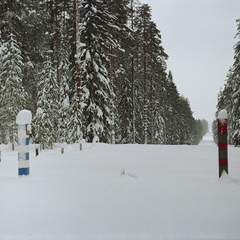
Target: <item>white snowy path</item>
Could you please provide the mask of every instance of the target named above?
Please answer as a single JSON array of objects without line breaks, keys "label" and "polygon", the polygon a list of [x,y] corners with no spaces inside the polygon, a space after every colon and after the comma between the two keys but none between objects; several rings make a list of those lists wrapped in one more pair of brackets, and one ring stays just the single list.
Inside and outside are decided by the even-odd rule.
[{"label": "white snowy path", "polygon": [[[115,145],[97,144],[93,146],[85,143],[83,151],[78,151],[78,146],[70,145],[65,150],[65,154],[61,155],[59,147],[41,152],[39,157],[35,157],[33,146],[30,157],[30,176],[18,177],[17,151],[11,152],[9,147],[2,147],[2,160],[0,164],[0,240],[16,239],[33,240],[37,239],[70,240],[119,240],[132,240],[205,239],[224,240],[240,239],[240,148],[229,147],[229,176],[225,175],[218,180],[218,159],[217,148],[207,136],[199,146]],[[127,175],[121,176],[121,169],[125,169]]]}]

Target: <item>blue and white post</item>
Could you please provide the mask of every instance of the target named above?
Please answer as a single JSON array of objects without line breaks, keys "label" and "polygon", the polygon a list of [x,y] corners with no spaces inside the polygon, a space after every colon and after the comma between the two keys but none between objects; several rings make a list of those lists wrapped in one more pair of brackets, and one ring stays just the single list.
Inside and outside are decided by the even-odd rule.
[{"label": "blue and white post", "polygon": [[31,129],[31,125],[32,115],[30,111],[28,110],[23,110],[19,112],[16,119],[16,123],[18,124],[18,152],[19,150],[18,157],[18,175],[29,175],[30,171],[29,170],[29,140],[30,140],[29,136],[29,132]]}]

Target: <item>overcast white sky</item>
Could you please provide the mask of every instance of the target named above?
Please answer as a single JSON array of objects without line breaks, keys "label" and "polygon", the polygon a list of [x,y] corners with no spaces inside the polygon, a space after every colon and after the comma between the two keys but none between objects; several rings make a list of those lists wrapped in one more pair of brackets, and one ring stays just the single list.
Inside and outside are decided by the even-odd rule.
[{"label": "overcast white sky", "polygon": [[218,93],[223,86],[230,66],[232,65],[234,53],[233,48],[237,41],[235,37],[237,29],[235,20],[240,18],[240,0],[140,0],[142,4],[149,4],[152,9],[152,18],[161,32],[162,40],[165,51],[169,56],[169,60],[167,61],[168,69],[172,71],[174,80],[180,94],[188,98],[195,118],[201,119],[205,119],[211,124],[215,117],[217,98]]}]

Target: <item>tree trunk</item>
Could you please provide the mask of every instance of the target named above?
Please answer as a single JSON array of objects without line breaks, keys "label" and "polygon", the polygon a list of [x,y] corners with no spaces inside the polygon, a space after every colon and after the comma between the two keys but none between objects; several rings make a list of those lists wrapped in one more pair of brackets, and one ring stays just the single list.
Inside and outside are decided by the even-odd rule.
[{"label": "tree trunk", "polygon": [[144,30],[143,34],[144,34],[143,53],[144,57],[144,71],[143,75],[144,87],[144,106],[143,120],[144,132],[144,144],[147,144],[148,142],[148,127],[147,106],[147,60],[146,43],[146,32],[145,17],[144,20]]},{"label": "tree trunk", "polygon": [[[131,68],[131,74],[132,90],[132,108],[132,126],[133,136],[133,140],[132,138],[133,143],[136,143],[136,130],[135,113],[135,93],[134,76],[134,58],[133,54],[134,54],[132,51]],[[132,31],[134,26],[133,7],[133,0],[131,0],[131,25]],[[132,50],[134,45],[134,44],[132,41]]]},{"label": "tree trunk", "polygon": [[80,21],[79,4],[78,0],[75,0],[75,36],[76,54],[75,64],[76,70],[76,80],[77,94],[77,98],[78,108],[80,108],[81,92],[81,73],[80,56],[80,51],[79,47],[80,39],[79,27]]}]

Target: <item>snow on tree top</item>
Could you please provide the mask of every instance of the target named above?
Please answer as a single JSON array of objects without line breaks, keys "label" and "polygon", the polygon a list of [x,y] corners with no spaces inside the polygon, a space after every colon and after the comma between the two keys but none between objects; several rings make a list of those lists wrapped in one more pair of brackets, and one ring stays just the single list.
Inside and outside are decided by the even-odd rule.
[{"label": "snow on tree top", "polygon": [[40,106],[38,109],[37,107],[37,113],[36,111],[37,115],[39,115],[43,114],[43,110]]},{"label": "snow on tree top", "polygon": [[226,109],[222,109],[218,114],[218,115],[217,119],[222,120],[229,118],[228,117],[227,110]]},{"label": "snow on tree top", "polygon": [[18,114],[16,119],[16,123],[19,125],[30,124],[32,120],[32,115],[31,111],[27,110],[21,110]]}]

